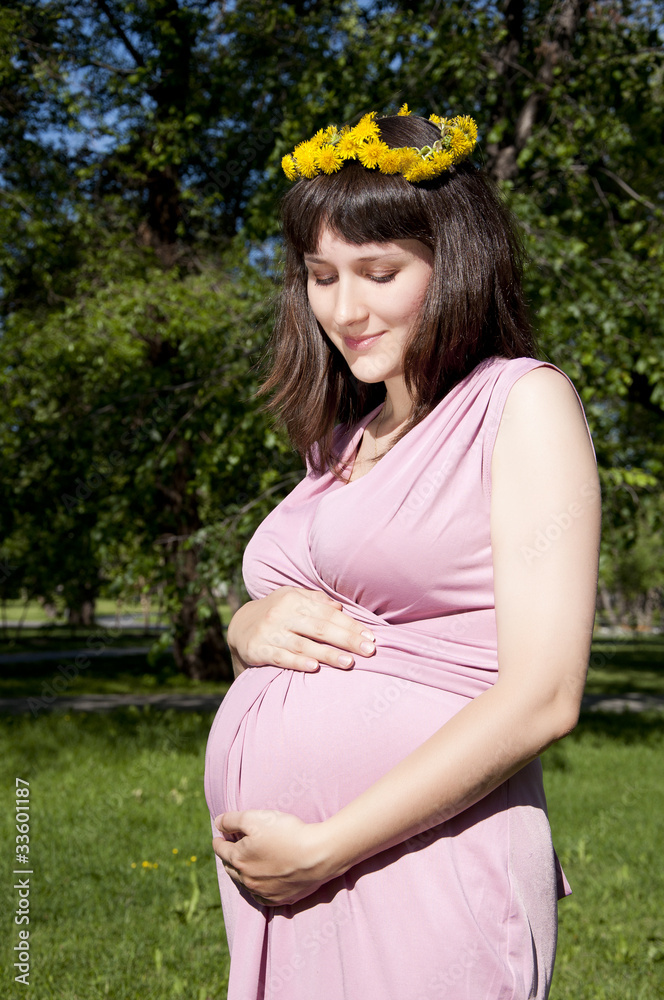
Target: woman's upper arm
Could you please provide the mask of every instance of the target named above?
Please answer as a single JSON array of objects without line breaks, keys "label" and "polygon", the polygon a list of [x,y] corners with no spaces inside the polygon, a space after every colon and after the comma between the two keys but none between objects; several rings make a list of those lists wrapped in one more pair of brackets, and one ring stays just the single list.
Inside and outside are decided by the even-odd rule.
[{"label": "woman's upper arm", "polygon": [[535,707],[553,708],[562,732],[575,725],[585,681],[595,610],[601,515],[599,482],[594,454],[579,401],[567,377],[553,368],[540,367],[527,372],[514,383],[507,397],[494,448],[492,464],[491,532],[498,645],[499,683],[511,685]]}]

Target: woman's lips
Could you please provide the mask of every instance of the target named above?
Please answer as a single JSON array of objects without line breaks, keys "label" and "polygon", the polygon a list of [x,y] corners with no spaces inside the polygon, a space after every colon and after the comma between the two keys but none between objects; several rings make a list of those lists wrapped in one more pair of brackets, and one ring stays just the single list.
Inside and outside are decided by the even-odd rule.
[{"label": "woman's lips", "polygon": [[367,350],[383,336],[383,332],[363,338],[351,338],[345,337],[344,342],[349,349],[355,352],[359,352]]}]

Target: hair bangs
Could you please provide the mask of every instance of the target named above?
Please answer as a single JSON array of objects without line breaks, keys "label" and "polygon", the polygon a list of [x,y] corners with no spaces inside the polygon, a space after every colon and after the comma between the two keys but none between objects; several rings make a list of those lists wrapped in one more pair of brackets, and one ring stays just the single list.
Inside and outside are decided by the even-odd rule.
[{"label": "hair bangs", "polygon": [[[282,215],[284,235],[287,243],[301,256],[317,252],[322,230],[327,227],[346,242],[357,245],[368,243],[388,243],[398,239],[417,239],[433,250],[434,239],[423,193],[399,175],[385,175],[368,171],[358,162],[351,162],[336,174],[318,176],[313,183],[294,188],[285,196]],[[297,203],[297,211],[292,211],[289,198],[291,192]]]}]

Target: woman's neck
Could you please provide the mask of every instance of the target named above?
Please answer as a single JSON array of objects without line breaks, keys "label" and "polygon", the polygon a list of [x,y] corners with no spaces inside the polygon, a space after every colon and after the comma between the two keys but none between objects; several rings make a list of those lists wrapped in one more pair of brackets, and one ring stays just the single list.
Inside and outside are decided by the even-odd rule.
[{"label": "woman's neck", "polygon": [[395,428],[405,423],[410,417],[413,406],[413,401],[406,387],[403,376],[396,376],[385,381],[386,391],[386,398],[381,429],[385,428],[388,433]]}]

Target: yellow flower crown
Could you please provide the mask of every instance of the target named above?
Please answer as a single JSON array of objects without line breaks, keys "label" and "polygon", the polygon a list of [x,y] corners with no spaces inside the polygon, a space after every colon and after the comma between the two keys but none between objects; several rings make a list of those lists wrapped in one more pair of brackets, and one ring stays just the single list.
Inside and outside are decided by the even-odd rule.
[{"label": "yellow flower crown", "polygon": [[[344,126],[340,129],[333,125],[318,131],[312,138],[297,145],[292,153],[282,157],[281,165],[288,179],[312,178],[321,173],[331,174],[339,170],[346,161],[357,160],[367,169],[377,169],[384,174],[400,174],[411,183],[435,178],[466,157],[473,151],[477,140],[477,125],[471,117],[462,115],[448,120],[432,113],[428,119],[440,128],[441,138],[429,146],[391,148],[379,138],[379,124],[376,120],[376,111],[363,116],[357,125],[352,128]],[[405,103],[397,113],[401,116],[411,115]]]}]

